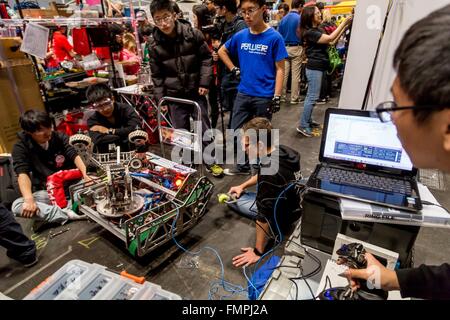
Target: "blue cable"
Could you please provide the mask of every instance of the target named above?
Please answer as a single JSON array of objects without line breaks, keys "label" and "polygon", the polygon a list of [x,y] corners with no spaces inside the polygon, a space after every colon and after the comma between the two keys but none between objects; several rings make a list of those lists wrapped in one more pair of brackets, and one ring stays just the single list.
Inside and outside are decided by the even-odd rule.
[{"label": "blue cable", "polygon": [[225,281],[224,270],[224,266],[221,258],[218,252],[213,248],[209,246],[205,246],[196,252],[189,251],[179,244],[175,237],[174,233],[175,225],[179,217],[179,208],[176,208],[177,212],[176,216],[172,224],[172,228],[171,232],[172,238],[174,242],[177,246],[179,248],[186,253],[193,255],[199,255],[204,249],[208,249],[212,251],[217,257],[221,267],[221,274],[220,281],[214,283],[210,285],[210,290],[207,297],[211,300],[212,298],[212,294],[213,284],[217,284],[221,285],[224,290],[233,294],[231,296],[237,293],[245,292],[247,290],[240,286],[236,285],[232,283]]}]

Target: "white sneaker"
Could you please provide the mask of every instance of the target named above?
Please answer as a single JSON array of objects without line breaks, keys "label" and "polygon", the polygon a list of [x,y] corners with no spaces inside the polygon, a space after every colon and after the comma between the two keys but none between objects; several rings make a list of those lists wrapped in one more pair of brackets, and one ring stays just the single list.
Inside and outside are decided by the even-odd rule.
[{"label": "white sneaker", "polygon": [[85,215],[79,215],[77,214],[72,210],[68,208],[65,208],[61,210],[67,215],[69,220],[86,220],[87,218],[87,216]]}]

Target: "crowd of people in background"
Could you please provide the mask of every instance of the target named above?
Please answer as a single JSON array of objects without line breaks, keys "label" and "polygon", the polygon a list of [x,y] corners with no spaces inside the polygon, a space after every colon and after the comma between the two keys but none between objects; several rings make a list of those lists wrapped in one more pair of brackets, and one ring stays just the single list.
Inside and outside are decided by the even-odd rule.
[{"label": "crowd of people in background", "polygon": [[[285,69],[280,102],[285,102],[287,95],[290,91],[290,104],[298,104],[305,100],[305,119],[296,130],[305,136],[311,136],[311,127],[315,123],[308,117],[313,105],[327,103],[334,93],[335,81],[342,73],[340,68],[329,73],[327,49],[330,43],[314,43],[308,36],[311,31],[304,36],[305,28],[316,28],[326,36],[334,36],[333,40],[339,40],[343,32],[334,33],[341,26],[345,26],[340,31],[349,29],[349,23],[345,22],[339,17],[334,16],[319,2],[314,6],[304,7],[305,0],[293,0],[290,6],[283,2],[277,6],[279,23],[276,30],[282,35],[288,56],[285,62]],[[218,55],[219,48],[235,34],[248,27],[236,2],[232,0],[207,0],[200,4],[192,6],[192,23],[183,18],[183,13],[176,2],[171,2],[178,21],[201,32],[213,59],[211,81],[208,87],[207,101],[211,127],[216,128],[223,112],[229,112],[227,128],[231,128],[234,106],[238,91],[239,79],[225,65]],[[70,43],[67,27],[59,27],[51,33],[49,43],[47,56],[44,62],[48,70],[58,68],[61,62],[68,60],[80,60],[90,52],[96,53],[99,58],[105,60],[113,59],[123,67],[124,75],[137,75],[143,65],[149,65],[152,53],[149,46],[150,41],[157,26],[144,10],[137,10],[135,14],[136,22],[135,29],[131,23],[110,23],[108,30],[109,41],[91,48],[85,44],[81,45],[87,38],[80,37],[85,30],[71,30],[72,41]],[[107,17],[124,17],[125,6],[120,2],[107,1]],[[309,20],[311,8],[316,8],[320,14],[315,17],[312,25],[301,27],[300,21],[302,16]],[[233,56],[234,65],[240,67],[236,56]],[[345,53],[345,48],[339,47],[341,58]],[[265,6],[264,21],[267,22],[267,6]],[[333,41],[331,45],[336,46],[337,41]],[[320,86],[317,77],[321,77]]]}]

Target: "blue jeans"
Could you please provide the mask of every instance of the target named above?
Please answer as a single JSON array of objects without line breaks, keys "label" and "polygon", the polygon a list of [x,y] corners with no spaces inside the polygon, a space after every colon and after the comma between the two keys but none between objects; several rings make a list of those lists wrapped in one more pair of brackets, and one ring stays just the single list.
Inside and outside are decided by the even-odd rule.
[{"label": "blue jeans", "polygon": [[[255,117],[263,117],[267,118],[271,121],[272,115],[270,111],[270,105],[273,98],[257,97],[251,96],[238,92],[233,108],[233,112],[231,124],[231,129],[235,130],[239,129],[247,122]],[[249,170],[248,160],[243,159],[237,159],[238,164],[237,167],[241,170]],[[235,150],[236,152],[236,148],[241,148],[240,137],[238,139]]]},{"label": "blue jeans", "polygon": [[300,121],[300,127],[302,128],[311,130],[311,117],[314,105],[315,105],[317,100],[319,99],[323,75],[323,71],[306,69],[306,73],[308,88],[304,103],[304,109]]},{"label": "blue jeans", "polygon": [[235,203],[231,203],[227,205],[232,209],[232,210],[244,216],[253,220],[257,219],[258,213],[257,215],[256,198],[256,193],[254,192],[244,192],[240,196]]},{"label": "blue jeans", "polygon": [[[50,223],[59,223],[63,224],[68,220],[68,216],[61,208],[56,205],[52,205],[49,198],[48,194],[46,190],[40,190],[33,193],[33,197],[39,209],[38,213],[35,216],[36,219]],[[20,197],[13,202],[12,207],[12,213],[16,216],[20,217],[22,213],[22,206],[24,202],[24,198]]]}]

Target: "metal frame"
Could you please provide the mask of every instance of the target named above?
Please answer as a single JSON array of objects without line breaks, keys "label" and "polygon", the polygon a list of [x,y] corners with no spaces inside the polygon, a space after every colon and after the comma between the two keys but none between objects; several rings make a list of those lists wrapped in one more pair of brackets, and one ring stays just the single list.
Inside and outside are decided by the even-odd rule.
[{"label": "metal frame", "polygon": [[[170,126],[170,128],[174,129],[167,117],[161,113],[161,105],[165,105],[170,108],[170,105],[165,104],[165,102],[170,102],[182,104],[192,105],[196,107],[197,111],[197,117],[201,122],[202,116],[202,112],[200,107],[198,103],[194,101],[180,98],[170,97],[165,96],[161,98],[158,104],[157,108],[157,112],[159,135],[161,147],[161,152],[163,157],[166,158],[161,128],[161,115],[164,119]],[[201,132],[196,132],[196,127],[194,127],[194,153],[195,151],[195,144],[197,144],[198,151],[200,155],[200,159],[203,159],[203,152],[201,140]],[[200,172],[203,176],[203,166],[200,166]]]},{"label": "metal frame", "polygon": [[[80,211],[109,231],[125,243],[127,248],[131,254],[141,257],[171,240],[173,236],[177,236],[196,225],[199,221],[206,213],[206,206],[212,194],[214,187],[213,183],[205,176],[200,176],[197,171],[193,171],[186,178],[183,184],[176,193],[167,193],[168,200],[154,207],[117,224],[112,222],[87,205],[85,204],[80,205]],[[72,186],[70,189],[72,200],[75,193],[84,189],[86,184],[82,182]],[[96,184],[89,186],[92,190],[105,187],[106,182],[99,178]],[[158,185],[154,187],[164,191],[162,186]],[[177,220],[174,227],[174,219],[178,219]],[[152,218],[148,221],[146,221],[148,217]]]}]

